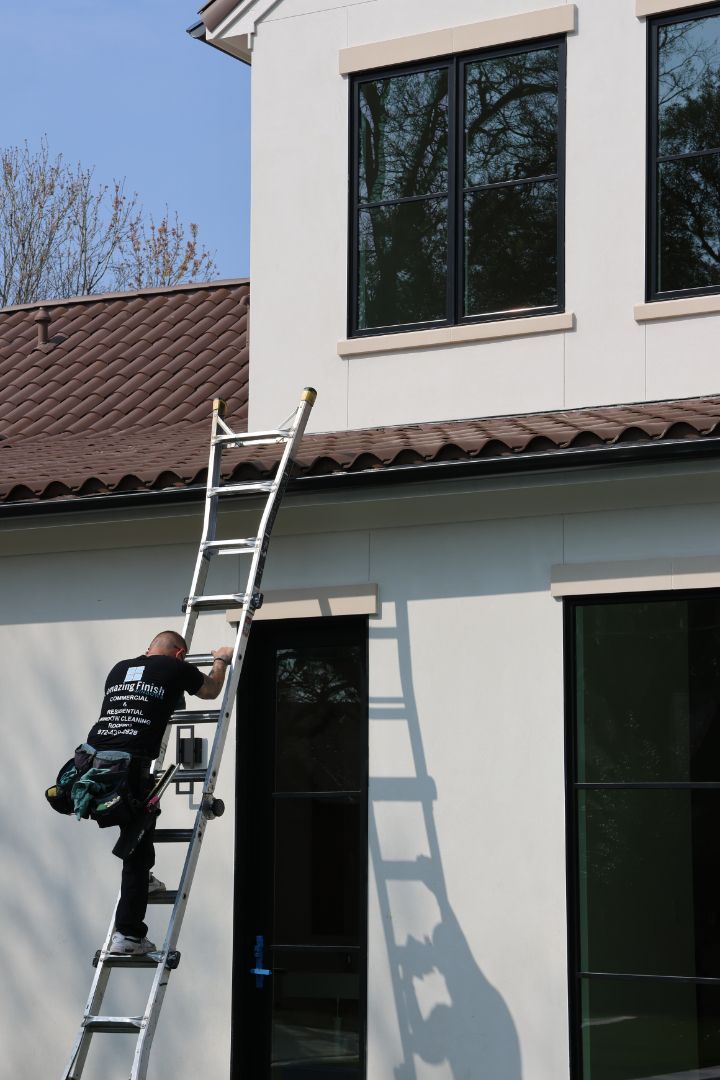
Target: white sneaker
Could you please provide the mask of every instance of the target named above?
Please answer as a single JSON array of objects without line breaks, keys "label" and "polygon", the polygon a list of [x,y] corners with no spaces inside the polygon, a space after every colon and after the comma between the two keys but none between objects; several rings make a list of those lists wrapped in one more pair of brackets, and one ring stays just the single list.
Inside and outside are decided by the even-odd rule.
[{"label": "white sneaker", "polygon": [[156,878],[151,871],[149,874],[149,880],[148,893],[166,891],[166,886],[163,882]]},{"label": "white sneaker", "polygon": [[145,937],[142,938],[123,934],[115,930],[112,937],[109,953],[115,955],[143,955],[155,951],[157,946]]}]

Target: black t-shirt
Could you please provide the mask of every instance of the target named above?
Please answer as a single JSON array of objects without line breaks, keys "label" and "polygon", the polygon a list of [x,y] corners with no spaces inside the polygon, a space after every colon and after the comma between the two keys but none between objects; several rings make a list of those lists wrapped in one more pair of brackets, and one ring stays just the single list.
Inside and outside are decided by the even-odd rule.
[{"label": "black t-shirt", "polygon": [[100,718],[88,734],[88,743],[97,749],[125,750],[135,755],[153,758],[157,756],[163,735],[171,714],[185,692],[196,694],[204,682],[203,674],[194,666],[171,656],[160,655],[142,656],[121,661],[114,666],[107,677]]}]

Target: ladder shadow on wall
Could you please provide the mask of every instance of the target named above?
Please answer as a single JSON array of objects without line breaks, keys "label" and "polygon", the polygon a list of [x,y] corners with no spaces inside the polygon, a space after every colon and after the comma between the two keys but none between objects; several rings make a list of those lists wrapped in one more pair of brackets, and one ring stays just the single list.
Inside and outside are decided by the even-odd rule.
[{"label": "ladder shadow on wall", "polygon": [[[399,777],[370,777],[368,831],[369,851],[390,974],[403,1060],[383,1074],[396,1080],[419,1080],[424,1074],[455,1080],[523,1080],[518,1035],[507,1004],[480,969],[449,900],[433,806],[439,795],[428,772],[413,685],[407,606],[403,601],[394,602],[396,628],[370,627],[370,641],[395,641],[401,693],[394,697],[369,697],[370,723],[403,724],[411,752],[412,770]],[[468,816],[467,836],[463,839],[469,860],[482,860],[482,838],[476,835],[475,818]],[[383,1047],[383,1065],[391,1066],[393,1048]],[[376,1017],[376,1029],[387,1030],[385,1015]],[[444,791],[439,796],[452,799],[452,792]],[[377,999],[380,1010],[386,1001]]]}]

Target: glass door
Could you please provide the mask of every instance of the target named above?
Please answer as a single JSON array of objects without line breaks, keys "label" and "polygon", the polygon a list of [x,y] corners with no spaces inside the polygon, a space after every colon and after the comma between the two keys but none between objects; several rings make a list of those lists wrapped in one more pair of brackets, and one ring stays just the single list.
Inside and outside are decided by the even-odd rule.
[{"label": "glass door", "polygon": [[709,1080],[720,1077],[720,598],[714,593],[675,595],[605,598],[569,602],[568,611],[570,805],[571,850],[570,898],[575,920],[570,944],[576,1080]]},{"label": "glass door", "polygon": [[233,1052],[233,1080],[360,1080],[364,1077],[367,856],[367,620],[334,618],[254,624],[239,697],[238,730]]}]

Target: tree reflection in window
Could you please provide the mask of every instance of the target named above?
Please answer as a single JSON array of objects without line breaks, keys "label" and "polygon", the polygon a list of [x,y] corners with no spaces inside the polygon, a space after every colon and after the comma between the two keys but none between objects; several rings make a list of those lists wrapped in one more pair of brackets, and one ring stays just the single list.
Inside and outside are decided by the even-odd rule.
[{"label": "tree reflection in window", "polygon": [[458,322],[464,319],[559,308],[561,298],[559,275],[559,221],[562,208],[560,158],[561,97],[564,50],[562,42],[539,48],[515,48],[485,53],[468,59],[457,57],[427,69],[365,77],[356,82],[355,126],[356,130],[353,224],[355,251],[353,328],[360,331]]},{"label": "tree reflection in window", "polygon": [[306,649],[281,649],[276,652],[276,689],[277,733],[275,790],[283,792],[314,791],[358,791],[361,787],[360,762],[365,756],[359,752],[359,741],[362,728],[364,703],[361,688],[363,684],[361,650],[357,645]]},{"label": "tree reflection in window", "polygon": [[720,13],[656,26],[657,78],[656,98],[657,118],[654,136],[656,151],[656,208],[657,248],[655,273],[657,292],[717,289],[720,284]]}]

